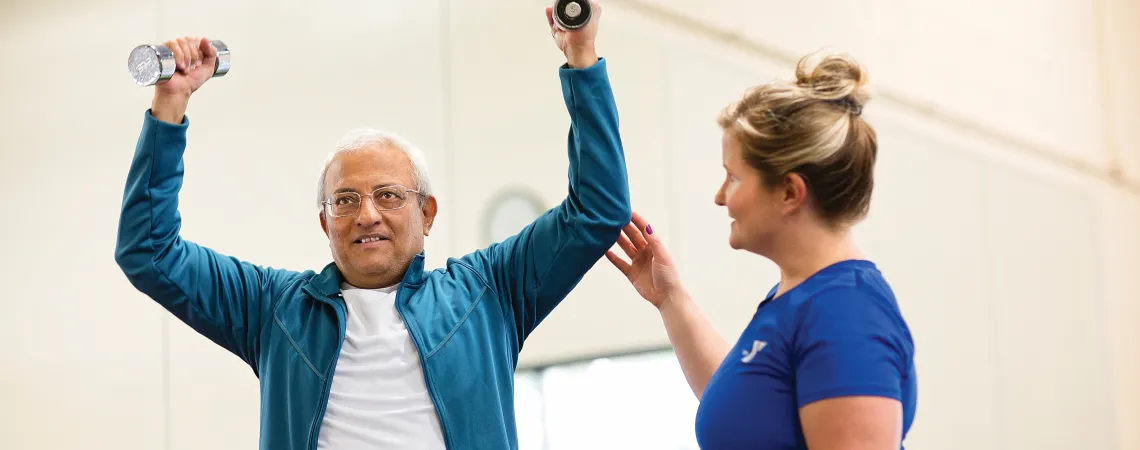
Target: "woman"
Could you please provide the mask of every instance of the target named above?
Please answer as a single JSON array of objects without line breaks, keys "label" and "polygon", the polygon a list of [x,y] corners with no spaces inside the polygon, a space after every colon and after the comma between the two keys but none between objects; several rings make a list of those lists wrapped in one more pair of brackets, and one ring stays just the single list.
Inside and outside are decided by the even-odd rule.
[{"label": "woman", "polygon": [[721,112],[718,122],[722,129],[722,160],[727,175],[714,200],[732,219],[729,246],[766,257],[780,267],[780,280],[760,303],[750,323],[732,347],[719,335],[680,282],[670,255],[642,217],[636,213],[617,243],[631,259],[627,262],[612,251],[606,257],[627,276],[639,294],[658,308],[687,380],[700,402],[696,418],[696,437],[703,450],[737,449],[898,450],[913,420],[917,401],[913,341],[890,287],[876,267],[854,246],[849,229],[869,212],[877,143],[875,131],[861,116],[865,75],[857,63],[845,55],[813,55],[803,58],[796,68],[796,82],[778,82],[752,88]]}]

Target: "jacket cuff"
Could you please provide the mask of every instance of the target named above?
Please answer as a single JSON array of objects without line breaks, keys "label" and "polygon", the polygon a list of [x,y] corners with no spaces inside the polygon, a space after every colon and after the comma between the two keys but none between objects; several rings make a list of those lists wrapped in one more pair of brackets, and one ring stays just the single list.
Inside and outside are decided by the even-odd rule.
[{"label": "jacket cuff", "polygon": [[181,124],[173,124],[159,120],[152,115],[152,109],[148,108],[144,114],[144,126],[148,128],[158,128],[159,131],[169,132],[170,131],[185,131],[189,124],[189,120],[188,115],[184,115]]},{"label": "jacket cuff", "polygon": [[592,80],[607,79],[607,70],[606,66],[607,60],[603,57],[599,57],[597,61],[591,66],[584,68],[571,68],[568,63],[562,64],[559,68],[559,73],[560,77],[564,82],[573,81],[587,81]]}]

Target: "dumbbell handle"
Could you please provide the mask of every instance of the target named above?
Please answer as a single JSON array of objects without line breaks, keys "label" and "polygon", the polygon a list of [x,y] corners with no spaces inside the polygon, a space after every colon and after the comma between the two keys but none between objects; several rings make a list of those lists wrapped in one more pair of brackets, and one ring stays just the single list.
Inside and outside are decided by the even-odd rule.
[{"label": "dumbbell handle", "polygon": [[[128,58],[128,69],[137,85],[148,86],[165,83],[173,76],[177,68],[173,53],[169,48],[161,44],[148,44],[135,47]],[[217,57],[213,77],[225,76],[231,68],[231,57],[229,48],[221,40],[211,40],[211,45],[217,49]]]}]

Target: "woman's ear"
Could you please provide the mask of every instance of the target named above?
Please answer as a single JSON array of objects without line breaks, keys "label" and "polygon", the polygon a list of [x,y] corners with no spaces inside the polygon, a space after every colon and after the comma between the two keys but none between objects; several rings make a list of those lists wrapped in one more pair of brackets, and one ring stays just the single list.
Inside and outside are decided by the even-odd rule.
[{"label": "woman's ear", "polygon": [[806,180],[801,174],[792,172],[785,176],[782,185],[781,189],[783,196],[781,200],[786,212],[792,212],[800,207],[807,202],[808,194],[808,189]]}]

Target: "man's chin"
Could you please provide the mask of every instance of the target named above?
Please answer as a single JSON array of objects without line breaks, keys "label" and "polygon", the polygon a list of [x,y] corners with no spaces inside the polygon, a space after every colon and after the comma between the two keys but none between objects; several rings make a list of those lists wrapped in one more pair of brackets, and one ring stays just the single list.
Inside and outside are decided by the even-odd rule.
[{"label": "man's chin", "polygon": [[380,279],[386,279],[390,273],[390,269],[387,264],[363,263],[359,261],[349,263],[351,274],[344,273],[349,284],[359,288],[375,288],[382,287]]},{"label": "man's chin", "polygon": [[364,251],[358,249],[354,249],[341,261],[346,265],[350,266],[359,273],[366,275],[371,275],[383,273],[388,270],[391,260],[390,252]]},{"label": "man's chin", "polygon": [[389,269],[388,260],[378,261],[363,260],[354,262],[354,266],[361,274],[369,276],[378,276],[387,273]]}]

